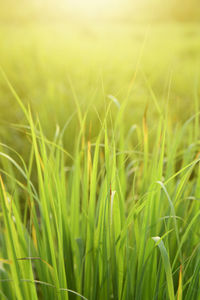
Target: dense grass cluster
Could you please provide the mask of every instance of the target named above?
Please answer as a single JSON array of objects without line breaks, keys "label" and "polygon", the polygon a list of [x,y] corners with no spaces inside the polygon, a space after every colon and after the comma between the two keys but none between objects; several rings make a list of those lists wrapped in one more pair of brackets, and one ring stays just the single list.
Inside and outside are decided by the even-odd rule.
[{"label": "dense grass cluster", "polygon": [[[1,206],[0,291],[2,299],[80,299],[156,299],[200,299],[199,279],[200,263],[199,232],[200,212],[199,208],[200,190],[199,145],[199,108],[197,94],[194,98],[195,110],[193,116],[183,124],[171,126],[166,105],[164,111],[154,97],[159,116],[153,133],[148,131],[147,108],[144,114],[142,127],[133,126],[128,133],[124,129],[127,101],[120,105],[115,98],[110,97],[110,103],[105,106],[105,115],[102,119],[98,116],[101,128],[97,136],[91,140],[86,128],[87,112],[83,113],[76,98],[79,133],[74,139],[74,152],[71,156],[63,147],[62,141],[64,132],[68,130],[70,119],[62,130],[57,129],[54,139],[50,142],[44,135],[39,119],[33,118],[30,108],[26,108],[3,73],[12,94],[24,113],[27,123],[23,128],[31,144],[28,163],[12,149],[1,143],[1,165],[0,190]],[[135,134],[138,146],[132,149],[132,138]],[[32,182],[32,174],[37,173],[37,187]],[[114,119],[111,113],[113,106],[117,107]],[[70,158],[71,164],[65,165]]]},{"label": "dense grass cluster", "polygon": [[155,24],[149,27],[135,24],[89,24],[50,23],[41,21],[36,24],[1,24],[0,35],[0,64],[3,68],[0,72],[0,265],[0,299],[19,300],[86,299],[90,300],[119,299],[155,300],[172,299],[200,300],[200,245],[199,241],[200,203],[200,154],[199,116],[200,112],[198,67],[200,59],[199,24]]}]

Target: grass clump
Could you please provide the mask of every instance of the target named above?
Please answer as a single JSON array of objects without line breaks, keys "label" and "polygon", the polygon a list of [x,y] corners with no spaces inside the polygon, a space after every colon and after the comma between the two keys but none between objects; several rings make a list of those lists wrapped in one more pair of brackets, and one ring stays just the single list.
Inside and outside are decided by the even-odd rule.
[{"label": "grass clump", "polygon": [[[126,116],[126,101],[120,105],[115,98],[111,97],[103,118],[97,116],[101,125],[97,136],[91,139],[86,124],[88,112],[84,113],[76,100],[78,118],[79,134],[74,139],[74,150],[72,156],[63,148],[63,136],[68,124],[61,130],[57,130],[53,140],[49,141],[45,136],[39,119],[32,115],[30,108],[26,108],[5,76],[11,91],[24,113],[27,123],[23,128],[29,138],[30,146],[29,161],[25,162],[22,156],[7,146],[1,143],[1,166],[0,189],[1,206],[0,255],[0,291],[2,299],[152,299],[200,299],[199,278],[200,259],[199,236],[199,201],[200,197],[199,140],[199,114],[197,96],[194,114],[184,125],[171,126],[167,109],[162,109],[153,95],[160,116],[152,133],[148,128],[147,108],[144,114],[142,127],[133,126],[129,132],[125,131],[124,123]],[[117,108],[115,117],[110,113],[114,104]],[[133,149],[132,138],[134,134],[138,144]]]}]

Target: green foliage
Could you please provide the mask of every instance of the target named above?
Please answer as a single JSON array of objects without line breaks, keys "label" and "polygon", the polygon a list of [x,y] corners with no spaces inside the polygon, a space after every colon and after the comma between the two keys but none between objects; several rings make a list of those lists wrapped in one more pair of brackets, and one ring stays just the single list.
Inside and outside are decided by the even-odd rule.
[{"label": "green foliage", "polygon": [[[89,113],[84,113],[76,100],[78,118],[79,134],[75,140],[75,149],[70,167],[66,168],[68,154],[63,147],[63,132],[57,131],[52,143],[44,135],[40,122],[22,102],[2,70],[11,92],[23,111],[28,124],[24,129],[28,134],[31,144],[31,149],[28,164],[19,156],[19,162],[12,157],[17,154],[2,143],[1,159],[2,165],[0,181],[1,212],[0,289],[2,299],[146,299],[199,299],[199,214],[199,158],[198,154],[199,142],[199,117],[197,97],[194,115],[182,126],[177,126],[176,131],[169,125],[168,112],[162,108],[151,90],[152,97],[160,114],[159,121],[154,133],[155,140],[151,150],[148,146],[152,135],[148,130],[148,120],[146,111],[143,118],[143,134],[138,134],[138,151],[132,149],[131,134],[124,131],[124,121],[126,117],[126,101],[120,105],[117,99],[110,97],[110,103],[106,108],[105,116],[101,121],[101,128],[98,135],[92,141],[88,136],[85,125]],[[37,187],[34,187],[31,179],[34,173],[37,178]],[[117,109],[114,119],[111,112],[115,105]],[[23,206],[20,201],[23,194]],[[161,250],[156,252],[156,246]]]},{"label": "green foliage", "polygon": [[[45,21],[41,24],[25,22],[27,26],[3,23],[0,32],[0,57],[2,68],[0,74],[0,239],[0,299],[32,300],[77,299],[99,300],[110,299],[200,300],[199,276],[200,268],[199,225],[200,217],[199,114],[199,79],[198,68],[200,60],[199,25],[183,24],[153,25],[149,28],[127,24],[79,24],[73,26],[69,22],[52,24]],[[9,0],[5,6],[13,5]]]}]

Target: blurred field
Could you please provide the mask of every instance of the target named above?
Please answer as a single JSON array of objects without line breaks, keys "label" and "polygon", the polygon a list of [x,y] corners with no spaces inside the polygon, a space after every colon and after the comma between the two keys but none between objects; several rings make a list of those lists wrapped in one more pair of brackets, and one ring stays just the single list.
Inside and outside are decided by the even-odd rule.
[{"label": "blurred field", "polygon": [[[93,122],[92,137],[96,134],[100,125],[95,110],[96,108],[101,116],[105,108],[105,103],[109,102],[107,95],[113,95],[121,103],[128,97],[128,106],[126,112],[126,127],[127,131],[133,124],[140,124],[146,106],[148,103],[149,119],[149,127],[155,127],[157,117],[156,108],[149,87],[150,86],[163,109],[169,97],[169,105],[171,125],[175,126],[177,122],[185,121],[191,114],[193,110],[193,102],[195,85],[198,79],[198,67],[200,60],[200,38],[199,34],[200,24],[182,24],[172,23],[148,25],[144,24],[120,23],[113,24],[108,22],[104,24],[88,22],[78,23],[46,23],[22,24],[2,24],[0,32],[0,53],[1,65],[15,89],[25,103],[30,103],[31,107],[39,116],[46,133],[50,138],[54,134],[57,124],[62,127],[70,116],[76,109],[73,92],[76,94],[82,110],[86,111],[89,107],[90,117],[87,123]],[[23,149],[24,137],[11,127],[11,123],[24,123],[23,116],[18,105],[12,96],[4,80],[1,75],[0,82],[1,87],[0,94],[0,101],[1,135],[5,141],[13,144],[19,149]],[[76,129],[75,122],[71,122],[70,137],[68,136],[67,145],[70,149]]]}]

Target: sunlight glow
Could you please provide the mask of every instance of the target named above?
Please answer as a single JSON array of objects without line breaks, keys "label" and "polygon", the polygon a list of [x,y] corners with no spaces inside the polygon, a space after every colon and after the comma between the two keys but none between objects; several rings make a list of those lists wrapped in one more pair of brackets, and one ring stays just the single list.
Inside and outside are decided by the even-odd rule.
[{"label": "sunlight glow", "polygon": [[79,15],[83,17],[96,17],[104,15],[112,15],[119,11],[123,5],[124,4],[122,3],[127,1],[117,0],[64,0],[70,12],[73,14]]}]

